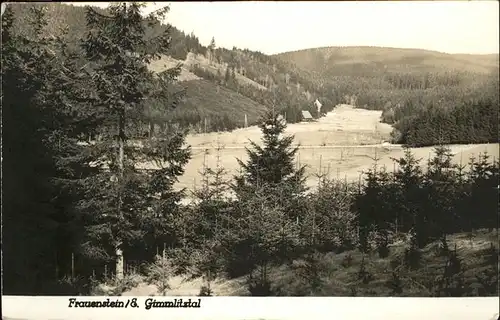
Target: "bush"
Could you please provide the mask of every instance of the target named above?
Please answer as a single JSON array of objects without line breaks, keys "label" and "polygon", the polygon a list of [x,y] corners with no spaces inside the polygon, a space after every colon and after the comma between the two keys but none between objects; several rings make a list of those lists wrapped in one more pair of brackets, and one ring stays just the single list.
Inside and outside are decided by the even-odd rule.
[{"label": "bush", "polygon": [[147,269],[147,273],[146,277],[148,283],[156,285],[160,293],[165,296],[168,289],[170,289],[169,280],[173,274],[174,268],[171,262],[165,255],[163,256],[157,255],[155,258],[155,262],[149,265]]},{"label": "bush", "polygon": [[370,272],[366,269],[366,265],[364,257],[363,256],[360,266],[360,268],[357,274],[357,279],[363,283],[363,284],[367,284],[371,282],[374,278],[371,272]]},{"label": "bush", "polygon": [[267,279],[259,279],[261,278],[256,279],[251,277],[249,277],[247,283],[249,293],[250,292],[251,296],[273,296],[273,292],[271,289],[271,282]]},{"label": "bush", "polygon": [[398,270],[393,270],[391,275],[391,279],[387,281],[387,285],[391,290],[391,295],[399,295],[403,293],[403,283],[401,279],[401,276]]},{"label": "bush", "polygon": [[445,266],[444,267],[444,271],[442,276],[438,277],[437,281],[438,285],[436,292],[436,296],[455,297],[460,297],[464,296],[467,292],[465,285],[464,272],[464,266],[456,250],[451,251]]},{"label": "bush", "polygon": [[301,278],[304,283],[304,287],[309,287],[311,293],[316,293],[323,283],[321,276],[322,268],[320,264],[320,254],[317,252],[312,252],[307,254],[304,260],[294,263],[295,274],[297,274],[299,278]]},{"label": "bush", "polygon": [[404,261],[404,265],[409,269],[417,269],[420,267],[420,263],[422,258],[422,252],[418,245],[416,237],[414,233],[410,233],[410,241],[409,246],[405,249],[403,261]]},{"label": "bush", "polygon": [[410,246],[410,247],[405,249],[404,256],[404,262],[405,266],[409,269],[418,269],[420,266],[420,262],[422,257],[422,253],[420,249],[414,246]]},{"label": "bush", "polygon": [[342,260],[341,265],[345,268],[350,268],[348,267],[352,266],[354,260],[351,253],[345,254]]},{"label": "bush", "polygon": [[213,294],[213,292],[209,286],[203,285],[200,290],[200,292],[198,296],[212,296]]}]

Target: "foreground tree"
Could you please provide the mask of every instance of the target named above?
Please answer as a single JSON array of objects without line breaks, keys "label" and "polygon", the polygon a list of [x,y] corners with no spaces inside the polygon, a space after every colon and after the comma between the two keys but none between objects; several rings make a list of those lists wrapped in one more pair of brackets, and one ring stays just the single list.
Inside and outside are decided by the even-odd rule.
[{"label": "foreground tree", "polygon": [[[300,227],[300,222],[304,220],[306,209],[304,167],[296,168],[294,158],[299,148],[292,148],[293,136],[283,136],[286,125],[279,115],[270,110],[264,117],[260,125],[263,135],[263,147],[251,141],[253,149],[247,149],[249,160],[245,163],[238,159],[242,171],[240,175],[235,177],[235,182],[232,186],[237,198],[234,211],[235,221],[232,225],[238,228],[232,236],[240,238],[235,241],[243,247],[249,245],[254,251],[256,261],[260,261],[260,266],[265,269],[270,260],[292,259],[292,253],[297,254],[298,241],[295,237]],[[271,241],[278,241],[270,245],[266,240],[262,240],[260,236],[271,237]],[[271,226],[277,229],[269,233],[263,229]],[[286,233],[287,228],[291,233]]]},{"label": "foreground tree", "polygon": [[430,236],[436,239],[440,238],[442,243],[446,244],[446,235],[457,229],[459,221],[456,216],[456,204],[458,201],[457,194],[461,190],[462,186],[456,175],[456,166],[452,164],[453,155],[450,148],[441,145],[434,148],[435,156],[428,160],[424,186],[428,195],[426,203],[427,207],[425,211],[430,213],[428,219],[428,225],[427,227],[430,231]]},{"label": "foreground tree", "polygon": [[267,189],[257,189],[252,197],[248,197],[236,204],[234,211],[234,219],[231,223],[231,228],[226,236],[230,238],[232,244],[229,248],[229,261],[235,268],[239,266],[240,270],[229,270],[249,274],[249,289],[251,294],[267,296],[272,295],[269,279],[269,267],[274,263],[281,263],[287,259],[292,259],[294,254],[300,249],[301,243],[299,236],[300,226],[290,219],[286,211],[279,203],[274,194],[267,193]]},{"label": "foreground tree", "polygon": [[[145,19],[141,15],[142,3],[112,3],[105,14],[100,14],[91,7],[87,8],[88,32],[83,44],[86,56],[90,63],[88,68],[93,90],[93,105],[102,116],[104,122],[111,124],[113,132],[104,135],[103,142],[95,147],[96,161],[100,168],[100,174],[88,180],[85,186],[88,196],[82,203],[82,208],[88,215],[87,252],[100,252],[105,258],[112,249],[116,265],[116,278],[123,278],[123,250],[132,246],[142,239],[148,217],[162,218],[166,207],[173,208],[181,196],[171,191],[176,176],[182,174],[182,168],[189,156],[188,151],[180,149],[183,143],[183,135],[167,139],[150,140],[141,150],[127,142],[131,137],[132,129],[139,119],[143,119],[145,102],[149,99],[163,100],[171,104],[171,94],[167,88],[180,73],[179,66],[156,75],[147,68],[148,63],[167,53],[169,42],[168,30],[158,36],[146,41],[144,20],[153,25],[163,20],[169,8],[165,7],[152,13]],[[156,160],[161,169],[151,176],[136,168],[136,162]],[[171,105],[164,105],[165,109]],[[147,208],[154,208],[152,212]]]}]

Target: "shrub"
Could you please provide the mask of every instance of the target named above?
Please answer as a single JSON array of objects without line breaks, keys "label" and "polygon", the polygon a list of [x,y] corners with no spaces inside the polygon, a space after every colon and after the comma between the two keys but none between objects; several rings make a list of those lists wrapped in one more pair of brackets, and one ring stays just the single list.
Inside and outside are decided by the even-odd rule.
[{"label": "shrub", "polygon": [[363,283],[363,284],[367,284],[371,282],[374,278],[371,272],[370,272],[366,269],[366,265],[364,257],[363,258],[361,262],[360,267],[360,268],[357,274],[357,279]]},{"label": "shrub", "polygon": [[418,245],[417,240],[415,234],[411,234],[410,237],[410,241],[409,246],[405,249],[403,261],[404,261],[404,265],[409,269],[417,269],[420,267],[420,263],[422,258],[422,253]]},{"label": "shrub", "polygon": [[438,284],[436,292],[436,296],[455,297],[459,297],[464,296],[467,292],[465,285],[465,281],[463,272],[464,266],[461,260],[458,255],[456,248],[452,251],[451,251],[445,266],[444,267],[444,271],[442,276],[438,277],[437,282]]},{"label": "shrub", "polygon": [[271,289],[271,282],[267,279],[263,279],[259,277],[258,278],[254,278],[250,275],[248,278],[247,282],[248,290],[252,296],[273,296],[273,292]]},{"label": "shrub", "polygon": [[345,254],[342,260],[341,265],[345,268],[350,268],[348,267],[352,266],[354,260],[351,253]]},{"label": "shrub", "polygon": [[213,291],[211,289],[209,285],[203,285],[200,290],[200,292],[198,296],[211,296],[213,295]]},{"label": "shrub", "polygon": [[147,282],[151,284],[155,284],[162,295],[166,296],[166,291],[170,289],[169,280],[172,275],[174,270],[173,266],[171,262],[165,255],[163,256],[157,255],[154,262],[149,265],[147,269]]},{"label": "shrub", "polygon": [[393,270],[391,275],[391,279],[388,280],[387,285],[391,290],[391,295],[399,295],[403,293],[403,283],[401,279],[401,274],[400,276],[399,270]]},{"label": "shrub", "polygon": [[295,272],[304,282],[306,287],[309,287],[311,293],[316,293],[323,283],[321,276],[322,268],[320,264],[320,256],[318,252],[312,252],[307,254],[304,260],[301,261],[301,263],[295,263],[294,266]]}]

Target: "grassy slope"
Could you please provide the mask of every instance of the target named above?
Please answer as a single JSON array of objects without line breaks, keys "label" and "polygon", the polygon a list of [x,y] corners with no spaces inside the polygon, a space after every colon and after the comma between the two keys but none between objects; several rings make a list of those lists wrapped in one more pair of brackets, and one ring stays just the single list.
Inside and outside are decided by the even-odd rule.
[{"label": "grassy slope", "polygon": [[187,66],[181,61],[168,57],[163,57],[161,60],[155,61],[150,65],[150,69],[155,72],[160,72],[173,67],[179,63],[183,64],[179,81],[179,85],[186,88],[186,97],[181,104],[179,110],[173,112],[173,117],[178,112],[183,112],[186,110],[199,114],[201,118],[226,115],[233,121],[243,127],[244,121],[244,115],[247,114],[249,123],[254,123],[266,108],[260,104],[234,91],[198,77],[192,73],[188,71]]},{"label": "grassy slope", "polygon": [[[278,295],[289,296],[354,296],[394,296],[388,284],[392,277],[392,271],[396,261],[401,261],[405,246],[402,242],[392,244],[390,255],[386,258],[379,258],[375,252],[364,256],[366,270],[373,275],[373,280],[366,284],[360,283],[357,277],[363,256],[357,249],[339,254],[329,253],[320,255],[319,264],[321,283],[320,287],[316,289],[311,289],[307,280],[301,279],[298,269],[305,264],[302,260],[297,260],[290,264],[272,267],[270,271],[270,280],[273,288]],[[465,287],[473,291],[480,286],[476,275],[488,268],[487,257],[487,251],[491,244],[498,252],[498,230],[489,231],[485,230],[478,230],[473,238],[464,233],[449,235],[448,240],[450,250],[456,246],[459,257],[462,261],[464,271]],[[429,291],[428,283],[435,282],[436,277],[442,276],[447,259],[445,255],[439,254],[439,242],[434,242],[424,247],[420,268],[415,270],[408,270],[402,269],[400,275],[403,285],[403,291],[399,296],[427,297],[433,294]],[[249,294],[245,286],[245,277],[230,280],[219,278],[211,286],[216,296],[243,296]],[[191,279],[177,276],[170,279],[172,289],[166,293],[170,296],[197,295],[204,282],[200,279]],[[136,286],[124,292],[123,295],[157,295],[156,287],[145,284],[140,276],[134,274]],[[352,259],[350,264],[346,264],[346,258],[348,254]]]},{"label": "grassy slope", "polygon": [[[338,254],[325,254],[320,260],[322,284],[320,288],[311,292],[304,292],[304,282],[299,280],[290,267],[284,266],[275,270],[274,277],[275,287],[285,295],[298,294],[326,296],[349,296],[353,295],[366,296],[394,296],[388,284],[392,277],[393,266],[400,264],[404,254],[404,247],[402,243],[392,244],[390,256],[386,258],[379,258],[376,252],[365,256],[357,250]],[[486,252],[492,244],[498,252],[498,231],[489,232],[482,229],[472,240],[464,233],[452,235],[448,237],[449,246],[452,251],[456,245],[459,258],[462,260],[464,271],[465,287],[471,290],[478,287],[477,275],[488,267]],[[437,277],[442,276],[448,257],[439,253],[439,242],[434,242],[424,247],[420,268],[415,270],[401,269],[400,278],[403,283],[403,291],[399,296],[431,296],[433,289],[429,289],[429,284],[434,284]],[[364,256],[366,270],[373,275],[373,280],[366,284],[360,282],[357,277]],[[343,264],[347,255],[353,258],[349,266]]]},{"label": "grassy slope", "polygon": [[232,120],[242,126],[244,123],[244,115],[247,114],[249,123],[254,123],[267,108],[250,99],[238,93],[224,87],[218,86],[206,80],[201,79],[182,82],[179,84],[187,88],[187,97],[182,103],[180,107],[185,110],[195,110],[203,120],[204,116],[208,118],[217,115],[226,115]]}]

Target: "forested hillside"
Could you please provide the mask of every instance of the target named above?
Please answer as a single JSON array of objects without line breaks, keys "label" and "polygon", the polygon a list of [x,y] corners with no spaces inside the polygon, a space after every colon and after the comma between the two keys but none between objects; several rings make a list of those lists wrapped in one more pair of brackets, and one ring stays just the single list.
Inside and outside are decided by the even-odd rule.
[{"label": "forested hillside", "polygon": [[415,146],[433,145],[439,143],[465,143],[498,142],[499,76],[499,54],[482,55],[448,54],[423,50],[368,47],[329,47],[325,48],[309,49],[275,55],[299,68],[310,70],[315,83],[325,85],[333,90],[342,87],[351,94],[344,98],[355,106],[372,109],[384,110],[383,121],[395,125],[393,141]]},{"label": "forested hillside", "polygon": [[[416,49],[379,48],[375,47],[332,47],[300,50],[271,56],[247,49],[217,47],[216,38],[207,46],[201,45],[196,35],[183,33],[174,27],[169,27],[172,43],[168,55],[184,64],[186,69],[209,82],[181,84],[195,89],[186,91],[186,98],[180,103],[189,106],[176,113],[175,120],[197,132],[235,129],[245,125],[244,116],[248,118],[247,124],[254,124],[264,107],[272,107],[285,116],[288,122],[293,123],[301,120],[300,110],[309,110],[314,117],[320,117],[313,103],[317,98],[323,105],[322,113],[330,111],[339,103],[345,103],[368,109],[384,110],[382,121],[394,125],[393,142],[416,146],[433,145],[439,143],[472,143],[497,142],[498,120],[499,63],[497,55],[484,55],[448,54]],[[85,32],[84,8],[58,4],[47,4],[49,24],[48,34],[57,35],[61,26],[67,26],[66,38],[69,45],[76,44]],[[157,23],[146,28],[145,37],[151,38],[167,29],[166,25]],[[213,95],[215,91],[220,98],[219,104],[224,108],[214,108],[213,100],[196,99],[196,94]],[[14,5],[17,16],[23,17],[31,5]],[[256,102],[255,113],[244,106],[248,104],[247,98]],[[25,26],[20,23],[15,27],[16,32],[24,32]],[[161,123],[165,119],[161,118],[154,120]],[[224,87],[235,93],[219,89]]]},{"label": "forested hillside", "polygon": [[[289,122],[301,121],[300,111],[305,109],[316,115],[316,109],[312,103],[319,98],[325,107],[324,112],[331,110],[339,102],[323,94],[298,74],[289,73],[286,67],[277,58],[270,62],[267,56],[247,50],[217,48],[215,44],[207,47],[202,46],[195,34],[186,34],[172,26],[159,23],[146,26],[145,39],[152,39],[163,32],[168,31],[171,36],[171,45],[167,54],[190,69],[193,73],[208,81],[185,83],[180,81],[179,86],[186,87],[186,96],[179,104],[187,106],[176,111],[175,120],[189,127],[194,131],[207,127],[207,131],[228,130],[244,126],[244,117],[247,113],[248,125],[256,124],[257,116],[267,107],[273,107],[286,116]],[[85,33],[85,8],[68,5],[56,4],[13,4],[12,7],[18,20],[14,28],[14,33],[25,34],[29,31],[25,24],[20,22],[25,20],[30,7],[42,6],[46,8],[49,25],[44,32],[52,36],[62,35],[68,45],[79,51],[78,42]],[[204,61],[204,64],[189,64],[188,54]],[[214,96],[219,97],[216,102],[210,99],[198,99],[200,93],[205,96]],[[255,110],[246,109],[250,99],[254,101]],[[162,70],[160,61],[155,61],[154,71]],[[165,119],[160,117],[153,122],[161,122]],[[216,104],[224,106],[219,109]],[[99,12],[105,12],[100,9],[95,9]],[[211,125],[205,126],[205,121]],[[228,89],[222,91],[220,87]]]}]

